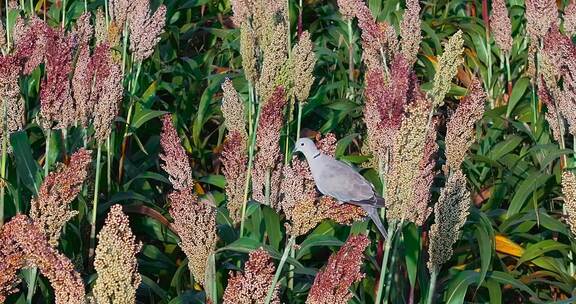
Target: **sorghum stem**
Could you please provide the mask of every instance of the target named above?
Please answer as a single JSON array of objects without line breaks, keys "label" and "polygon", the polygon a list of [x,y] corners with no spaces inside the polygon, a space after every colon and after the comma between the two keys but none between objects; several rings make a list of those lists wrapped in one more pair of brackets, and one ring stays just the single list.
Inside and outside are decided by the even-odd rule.
[{"label": "sorghum stem", "polygon": [[89,250],[89,260],[94,256],[95,243],[96,233],[96,225],[97,211],[98,201],[99,189],[101,170],[101,143],[98,143],[97,154],[96,169],[95,184],[93,202],[93,207],[91,219],[90,247]]},{"label": "sorghum stem", "polygon": [[509,95],[511,95],[512,87],[512,82],[510,64],[510,56],[507,52],[504,54],[505,60],[506,69],[507,75],[507,90]]},{"label": "sorghum stem", "polygon": [[65,27],[66,13],[66,0],[63,0],[62,3],[62,29],[66,28]]},{"label": "sorghum stem", "polygon": [[266,170],[265,183],[265,205],[271,206],[270,195],[271,197],[271,168],[269,168]]},{"label": "sorghum stem", "polygon": [[486,90],[490,104],[492,109],[495,107],[495,101],[494,101],[491,87],[492,79],[492,58],[490,41],[490,37],[487,31],[486,36],[486,45],[488,61],[487,74],[487,79]]},{"label": "sorghum stem", "polygon": [[388,237],[385,242],[384,255],[382,261],[381,270],[378,285],[377,293],[375,303],[380,303],[382,302],[384,287],[384,283],[386,276],[388,260],[393,239],[394,239],[396,229],[395,228],[396,222],[390,222],[388,229]]},{"label": "sorghum stem", "polygon": [[349,99],[353,101],[354,90],[352,86],[352,83],[354,79],[354,60],[353,55],[354,57],[353,35],[352,24],[352,20],[349,20],[347,26],[348,24],[348,34],[349,60],[349,64],[348,68],[349,72],[348,76],[349,80]]},{"label": "sorghum stem", "polygon": [[254,113],[255,119],[251,136],[249,150],[249,158],[248,165],[245,182],[244,196],[241,215],[240,236],[241,238],[244,234],[245,216],[248,199],[250,180],[252,174],[252,170],[254,159],[254,153],[256,141],[256,136],[260,115],[260,104],[258,104]]},{"label": "sorghum stem", "polygon": [[428,295],[426,303],[428,304],[432,304],[433,303],[435,288],[437,277],[437,273],[436,269],[432,269],[429,285],[428,291]]},{"label": "sorghum stem", "polygon": [[[390,270],[387,275],[386,282],[386,286],[383,298],[384,302],[384,303],[388,303],[388,298],[390,294],[391,284],[392,279],[394,274],[393,271],[394,264],[395,264],[397,259],[398,243],[400,239],[399,237],[394,240],[394,243],[392,255],[390,263]],[[395,230],[400,232],[402,230],[403,224],[403,219],[398,225]]]},{"label": "sorghum stem", "polygon": [[6,109],[6,104],[4,101],[3,106],[3,114],[4,118],[2,142],[2,155],[0,172],[1,182],[2,184],[0,190],[0,229],[3,225],[4,212],[5,198],[6,176],[6,170],[7,148],[7,137],[9,136],[6,125],[7,120]]},{"label": "sorghum stem", "polygon": [[49,157],[50,149],[51,133],[51,129],[47,129],[46,131],[46,135],[45,154],[45,168],[44,166],[45,172],[45,176],[43,177],[47,177],[49,172]]},{"label": "sorghum stem", "polygon": [[297,141],[300,137],[301,126],[303,111],[303,103],[299,101],[298,104],[298,108],[297,125],[296,139]]},{"label": "sorghum stem", "polygon": [[[130,137],[128,133],[131,122],[131,118],[134,105],[134,102],[131,101],[129,107],[126,119],[126,124],[123,136],[119,165],[118,180],[120,183],[122,179],[124,164],[129,137]],[[129,88],[131,95],[135,95],[136,82],[139,76],[141,69],[142,63],[138,61],[137,66],[137,70],[135,76],[130,83]]]},{"label": "sorghum stem", "polygon": [[110,194],[112,185],[112,163],[111,142],[111,136],[110,134],[107,138],[106,142],[107,154],[106,163],[107,161],[107,193]]},{"label": "sorghum stem", "polygon": [[274,295],[274,290],[277,283],[281,274],[281,272],[286,261],[288,257],[290,250],[293,246],[295,241],[295,236],[291,236],[285,248],[277,269],[272,282],[268,291],[267,298],[266,296],[265,304],[269,304],[272,299],[273,293]]},{"label": "sorghum stem", "polygon": [[104,0],[105,14],[105,19],[106,27],[107,29],[110,21],[109,20],[109,7],[108,0]]},{"label": "sorghum stem", "polygon": [[28,287],[27,295],[26,300],[27,304],[32,304],[33,297],[35,293],[37,277],[38,277],[38,272],[37,274],[38,268],[33,266],[30,270],[31,275],[30,280]]}]

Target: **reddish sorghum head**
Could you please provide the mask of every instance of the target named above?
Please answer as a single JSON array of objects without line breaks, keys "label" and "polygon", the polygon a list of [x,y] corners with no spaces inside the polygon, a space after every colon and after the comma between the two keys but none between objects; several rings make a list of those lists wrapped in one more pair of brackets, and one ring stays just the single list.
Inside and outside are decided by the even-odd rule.
[{"label": "reddish sorghum head", "polygon": [[180,139],[176,130],[173,124],[171,115],[165,115],[162,119],[163,124],[160,142],[162,149],[162,153],[160,154],[160,158],[165,163],[161,166],[169,175],[169,179],[172,184],[174,189],[183,191],[184,190],[192,188],[194,182],[193,181],[192,170],[185,151],[180,142]]}]

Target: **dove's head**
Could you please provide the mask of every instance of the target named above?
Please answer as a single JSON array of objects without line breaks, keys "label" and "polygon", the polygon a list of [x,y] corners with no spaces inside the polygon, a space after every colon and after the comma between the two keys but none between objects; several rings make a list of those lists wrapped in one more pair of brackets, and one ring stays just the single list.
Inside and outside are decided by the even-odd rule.
[{"label": "dove's head", "polygon": [[312,140],[308,138],[300,138],[295,144],[294,152],[299,152],[303,153],[306,158],[310,158],[315,156],[321,152],[316,148],[316,146]]}]

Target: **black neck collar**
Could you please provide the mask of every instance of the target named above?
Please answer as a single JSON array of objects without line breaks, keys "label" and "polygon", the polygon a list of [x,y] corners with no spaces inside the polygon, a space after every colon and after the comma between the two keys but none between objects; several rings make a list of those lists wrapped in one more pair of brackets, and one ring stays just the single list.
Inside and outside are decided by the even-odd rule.
[{"label": "black neck collar", "polygon": [[317,154],[313,156],[313,159],[315,159],[321,155],[321,154],[319,151]]}]

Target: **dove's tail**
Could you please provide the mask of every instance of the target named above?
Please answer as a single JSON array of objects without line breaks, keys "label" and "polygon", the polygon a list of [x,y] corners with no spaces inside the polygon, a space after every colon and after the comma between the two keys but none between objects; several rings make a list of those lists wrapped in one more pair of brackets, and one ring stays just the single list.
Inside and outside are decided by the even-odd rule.
[{"label": "dove's tail", "polygon": [[367,212],[369,216],[380,232],[382,236],[383,239],[386,240],[388,236],[380,217],[378,213],[378,209],[374,207],[363,206],[363,209]]}]

